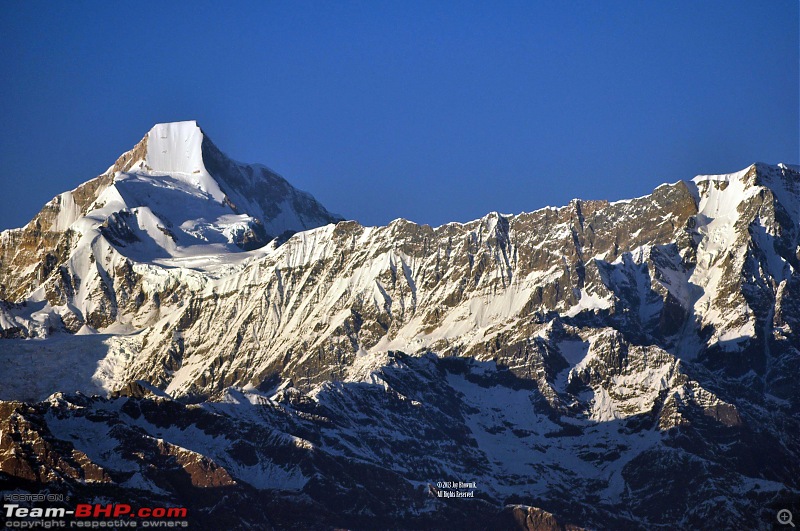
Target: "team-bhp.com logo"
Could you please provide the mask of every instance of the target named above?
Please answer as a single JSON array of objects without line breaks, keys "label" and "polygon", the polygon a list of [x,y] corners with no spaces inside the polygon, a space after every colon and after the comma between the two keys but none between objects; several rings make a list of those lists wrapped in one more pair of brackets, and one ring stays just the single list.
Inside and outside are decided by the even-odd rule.
[{"label": "team-bhp.com logo", "polygon": [[[3,513],[6,520],[5,527],[22,528],[45,527],[108,527],[110,523],[115,527],[187,527],[189,522],[177,520],[187,518],[187,509],[183,507],[143,507],[136,509],[127,504],[77,504],[74,509],[68,509],[61,507],[23,507],[18,504],[5,503]],[[32,525],[31,519],[63,519],[69,518],[71,523],[53,521],[53,525]],[[103,525],[99,525],[98,519],[102,519]],[[114,519],[116,522],[109,522],[108,519]]]},{"label": "team-bhp.com logo", "polygon": [[168,508],[160,507],[152,508],[144,507],[134,511],[130,505],[124,504],[110,504],[106,505],[96,504],[77,504],[74,516],[77,518],[116,518],[125,516],[143,518],[186,518],[188,509],[180,507],[174,507]]}]

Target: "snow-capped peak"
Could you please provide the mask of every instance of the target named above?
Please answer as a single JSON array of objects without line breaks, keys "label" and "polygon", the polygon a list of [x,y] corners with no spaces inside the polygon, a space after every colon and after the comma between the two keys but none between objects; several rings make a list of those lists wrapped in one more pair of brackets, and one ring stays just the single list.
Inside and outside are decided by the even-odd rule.
[{"label": "snow-capped peak", "polygon": [[722,217],[727,215],[736,218],[738,205],[748,196],[758,191],[753,188],[753,179],[748,179],[748,175],[752,176],[753,165],[734,173],[715,175],[698,175],[692,179],[692,183],[697,187],[698,209],[700,214],[710,219]]},{"label": "snow-capped peak", "polygon": [[146,163],[154,172],[163,172],[198,173],[206,170],[203,164],[202,149],[203,133],[195,121],[176,122],[156,124],[147,134],[147,142]]},{"label": "snow-capped peak", "polygon": [[738,216],[737,210],[740,203],[768,188],[783,207],[794,213],[799,213],[800,190],[798,186],[798,172],[794,166],[785,164],[773,165],[757,162],[737,172],[715,175],[697,175],[689,184],[695,194],[698,205],[699,213],[710,218],[718,218],[727,214],[734,218]]},{"label": "snow-capped peak", "polygon": [[[162,189],[158,196],[174,196],[176,191],[180,190],[207,205],[178,209],[199,223],[176,222],[175,226],[206,239],[191,227],[208,226],[215,231],[230,232],[230,220],[234,218],[237,236],[228,239],[240,240],[244,233],[256,231],[246,238],[250,247],[261,245],[272,238],[283,234],[313,228],[342,219],[329,212],[308,194],[295,189],[283,178],[263,166],[243,164],[232,160],[216,147],[194,120],[156,124],[132,150],[123,155],[106,173],[113,176],[116,188],[127,180],[129,184],[144,182],[148,199],[140,205],[128,204],[131,209],[140,206],[151,206],[154,188]],[[157,210],[163,218],[167,210],[175,210],[176,204],[172,198],[173,207],[158,206]],[[214,216],[207,212],[207,206],[216,212]]]},{"label": "snow-capped peak", "polygon": [[741,170],[733,173],[727,174],[701,175],[695,176],[692,180],[695,184],[699,184],[703,182],[723,182],[728,183],[732,181],[737,181],[741,180],[750,172],[754,165],[751,165]]},{"label": "snow-capped peak", "polygon": [[260,165],[243,164],[232,160],[216,147],[194,120],[157,124],[131,149],[123,154],[102,174],[52,199],[29,224],[22,228],[3,232],[0,251],[0,299],[23,300],[64,267],[86,286],[94,258],[117,253],[120,261],[109,260],[117,265],[125,261],[172,267],[213,268],[247,258],[239,252],[260,248],[273,239],[339,221],[341,217],[331,213],[309,194],[298,190],[280,176]]},{"label": "snow-capped peak", "polygon": [[146,149],[143,165],[140,165],[140,170],[145,170],[151,174],[167,174],[206,193],[219,203],[223,203],[227,196],[220,188],[219,184],[209,173],[204,163],[203,152],[204,134],[195,121],[187,121],[157,124],[146,135]]}]

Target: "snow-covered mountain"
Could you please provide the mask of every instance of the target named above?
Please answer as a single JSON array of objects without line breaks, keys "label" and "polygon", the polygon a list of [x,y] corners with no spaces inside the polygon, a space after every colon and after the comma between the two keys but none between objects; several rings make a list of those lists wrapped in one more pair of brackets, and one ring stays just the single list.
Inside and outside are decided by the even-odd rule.
[{"label": "snow-covered mountain", "polygon": [[[233,163],[213,147],[193,123],[160,125],[102,176],[53,201],[25,228],[3,233],[0,281],[3,285],[0,396],[8,413],[0,441],[0,480],[31,490],[44,483],[79,497],[107,496],[192,505],[196,521],[211,526],[273,525],[424,528],[452,526],[524,528],[769,527],[779,505],[800,494],[800,393],[795,383],[800,375],[800,262],[800,174],[796,166],[755,164],[738,172],[660,186],[648,196],[617,202],[575,200],[566,206],[510,216],[493,213],[473,222],[432,228],[398,220],[385,227],[365,227],[338,219],[266,169]],[[226,494],[230,508],[260,506],[258,514],[244,512],[228,520],[197,492]],[[269,237],[315,226],[286,238]],[[452,480],[473,486],[445,487]]]},{"label": "snow-covered mountain", "polygon": [[41,336],[61,327],[75,333],[83,324],[98,330],[114,323],[127,323],[119,306],[131,302],[119,291],[119,281],[133,282],[141,269],[218,271],[246,260],[252,253],[242,252],[261,248],[276,237],[280,242],[293,233],[340,221],[307,193],[296,190],[287,181],[265,167],[234,162],[217,149],[194,121],[155,125],[133,149],[123,154],[105,173],[51,200],[26,227],[0,232],[0,298],[10,302],[47,300],[47,309],[35,311],[30,325],[15,326],[13,320],[3,325],[5,335]]}]

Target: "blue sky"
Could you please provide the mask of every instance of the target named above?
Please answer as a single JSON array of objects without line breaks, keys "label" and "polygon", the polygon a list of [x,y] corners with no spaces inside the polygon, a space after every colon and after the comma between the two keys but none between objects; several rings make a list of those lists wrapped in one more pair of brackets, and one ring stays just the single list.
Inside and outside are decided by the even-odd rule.
[{"label": "blue sky", "polygon": [[755,161],[799,163],[800,54],[798,4],[795,0],[765,2],[713,1],[479,2],[231,2],[7,2],[0,18],[0,118],[0,229],[23,225],[52,197],[101,173],[158,122],[196,119],[217,145],[236,160],[264,163],[333,210],[365,224],[384,224],[398,217],[434,225],[477,218],[493,210],[511,214],[566,203],[573,197],[614,200],[646,194],[660,183],[691,178],[694,174],[736,171]]}]

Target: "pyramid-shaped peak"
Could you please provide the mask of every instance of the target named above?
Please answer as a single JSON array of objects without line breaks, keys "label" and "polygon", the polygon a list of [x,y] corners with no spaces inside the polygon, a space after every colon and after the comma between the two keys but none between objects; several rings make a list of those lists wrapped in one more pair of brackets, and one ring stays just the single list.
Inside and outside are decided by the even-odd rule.
[{"label": "pyramid-shaped peak", "polygon": [[[341,217],[328,211],[309,194],[296,189],[285,179],[263,166],[239,163],[229,158],[213,144],[194,120],[155,124],[133,149],[125,153],[103,174],[121,187],[130,189],[133,183],[157,184],[159,196],[164,196],[166,190],[180,189],[192,196],[197,189],[216,203],[230,209],[229,215],[239,216],[246,215],[258,221],[269,238],[289,232],[305,230],[340,221]],[[136,199],[143,205],[151,201],[154,193],[151,189],[147,199]]]}]

